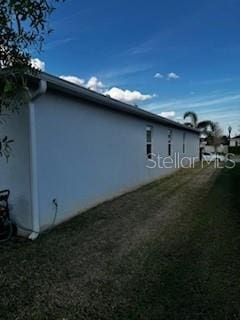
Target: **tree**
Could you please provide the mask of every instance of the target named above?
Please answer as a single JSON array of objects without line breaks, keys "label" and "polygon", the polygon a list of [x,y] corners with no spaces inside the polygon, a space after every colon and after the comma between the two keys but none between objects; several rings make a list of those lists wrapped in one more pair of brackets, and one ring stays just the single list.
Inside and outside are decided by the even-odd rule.
[{"label": "tree", "polygon": [[185,121],[188,117],[190,120],[191,121],[185,122],[185,125],[189,126],[193,128],[199,129],[203,134],[207,135],[209,131],[210,132],[213,131],[214,127],[214,123],[212,121],[208,120],[200,121],[199,123],[198,118],[198,117],[196,113],[192,111],[188,111],[184,113],[184,119]]},{"label": "tree", "polygon": [[225,145],[229,145],[229,137],[227,135],[223,135],[221,140],[221,144]]},{"label": "tree", "polygon": [[217,151],[218,146],[220,146],[222,142],[223,132],[222,128],[220,127],[219,123],[215,122],[212,127],[213,130],[210,132],[208,137],[210,144],[214,146],[215,150],[216,153]]},{"label": "tree", "polygon": [[[54,4],[65,0],[0,0],[0,116],[5,112],[14,112],[26,102],[29,98],[26,74],[34,75],[40,71],[31,66],[31,57],[33,53],[38,53],[42,51],[44,41],[46,37],[52,30],[49,26],[49,18],[55,8]],[[0,140],[0,156],[4,155],[8,157],[12,140],[5,137]]]}]

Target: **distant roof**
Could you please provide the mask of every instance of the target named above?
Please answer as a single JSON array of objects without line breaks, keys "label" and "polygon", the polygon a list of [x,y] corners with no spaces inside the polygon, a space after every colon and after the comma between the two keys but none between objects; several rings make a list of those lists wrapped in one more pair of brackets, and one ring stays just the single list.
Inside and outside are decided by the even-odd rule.
[{"label": "distant roof", "polygon": [[82,98],[82,99],[93,102],[104,107],[110,108],[115,111],[122,112],[136,116],[144,119],[148,121],[151,121],[163,124],[167,126],[178,128],[193,132],[199,134],[199,129],[192,128],[174,121],[160,116],[142,109],[138,107],[127,104],[120,101],[88,89],[84,87],[80,86],[57,77],[44,72],[41,72],[38,78],[47,81],[48,87],[76,97]]},{"label": "distant roof", "polygon": [[232,138],[231,139],[231,140],[236,139],[240,139],[240,135],[238,135]]}]

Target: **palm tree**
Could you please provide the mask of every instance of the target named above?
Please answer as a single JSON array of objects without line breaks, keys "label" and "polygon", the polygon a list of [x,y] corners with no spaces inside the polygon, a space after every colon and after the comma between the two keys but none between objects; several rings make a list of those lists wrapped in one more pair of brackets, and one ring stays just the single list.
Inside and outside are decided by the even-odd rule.
[{"label": "palm tree", "polygon": [[189,111],[184,113],[184,120],[187,118],[189,118],[190,121],[189,122],[185,122],[185,125],[189,126],[193,128],[199,129],[203,134],[208,134],[209,130],[210,132],[214,131],[214,124],[212,121],[208,120],[200,121],[199,123],[198,118],[198,117],[196,113],[192,111]]}]

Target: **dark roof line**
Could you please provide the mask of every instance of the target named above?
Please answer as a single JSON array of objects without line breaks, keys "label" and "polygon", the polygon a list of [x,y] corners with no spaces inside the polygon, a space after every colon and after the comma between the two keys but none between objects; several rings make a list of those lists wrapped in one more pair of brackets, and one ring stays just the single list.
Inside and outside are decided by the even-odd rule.
[{"label": "dark roof line", "polygon": [[114,110],[130,114],[151,121],[160,123],[169,126],[193,132],[199,134],[199,130],[194,128],[189,127],[184,125],[157,115],[148,111],[142,109],[114,99],[86,88],[67,81],[55,76],[49,74],[41,71],[39,78],[47,81],[49,87],[71,95],[99,104],[103,106],[108,107]]}]

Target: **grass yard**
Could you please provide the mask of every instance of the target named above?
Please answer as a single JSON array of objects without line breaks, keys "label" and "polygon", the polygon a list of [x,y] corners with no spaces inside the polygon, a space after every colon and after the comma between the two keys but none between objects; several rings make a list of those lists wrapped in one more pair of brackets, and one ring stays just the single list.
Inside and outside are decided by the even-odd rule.
[{"label": "grass yard", "polygon": [[240,166],[232,170],[217,170],[209,167],[183,170],[110,202],[105,203],[85,213],[33,242],[13,242],[0,247],[0,319],[109,319],[129,320],[133,319],[180,320],[211,319],[215,320],[240,319]]}]

